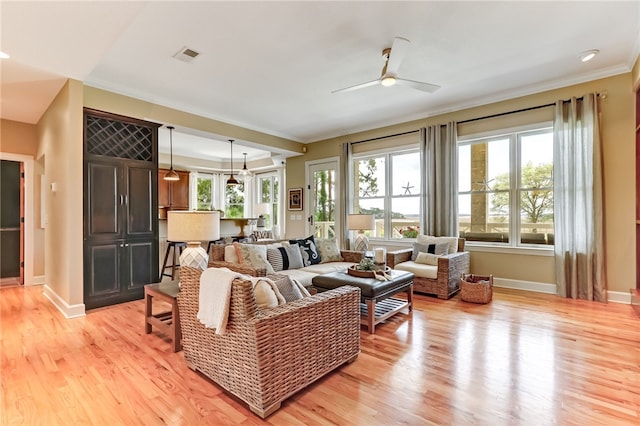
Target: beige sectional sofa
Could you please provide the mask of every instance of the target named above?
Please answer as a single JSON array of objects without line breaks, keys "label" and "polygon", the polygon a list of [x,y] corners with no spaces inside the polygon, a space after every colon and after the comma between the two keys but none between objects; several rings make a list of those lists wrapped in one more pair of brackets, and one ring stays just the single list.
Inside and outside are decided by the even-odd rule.
[{"label": "beige sectional sofa", "polygon": [[[337,271],[344,270],[353,265],[359,263],[363,256],[362,252],[344,250],[340,250],[341,261],[332,261],[309,265],[299,268],[274,271],[278,274],[286,275],[295,280],[306,287],[311,287],[312,278],[317,275]],[[265,268],[245,263],[238,263],[238,259],[231,254],[233,245],[228,244],[224,245],[211,245],[209,266],[218,268],[225,267],[238,272],[253,276],[267,276],[269,271]],[[274,245],[279,243],[269,242],[257,242],[251,244]],[[289,241],[284,241],[285,244]]]}]

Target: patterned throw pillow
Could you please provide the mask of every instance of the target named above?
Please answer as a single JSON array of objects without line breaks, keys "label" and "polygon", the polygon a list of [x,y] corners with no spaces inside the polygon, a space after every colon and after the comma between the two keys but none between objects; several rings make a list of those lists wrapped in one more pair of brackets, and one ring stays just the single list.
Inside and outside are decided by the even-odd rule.
[{"label": "patterned throw pillow", "polygon": [[290,246],[273,248],[267,248],[267,259],[275,272],[292,269],[298,269],[304,267],[302,256],[298,244],[291,244]]},{"label": "patterned throw pillow", "polygon": [[321,262],[319,263],[336,262],[342,262],[343,258],[335,240],[331,239],[319,239],[315,240],[318,250],[320,254]]},{"label": "patterned throw pillow", "polygon": [[234,243],[234,245],[239,253],[240,263],[248,264],[256,268],[266,269],[266,274],[271,274],[276,273],[267,259],[267,247],[264,245],[257,245]]},{"label": "patterned throw pillow", "polygon": [[[303,295],[298,288],[292,281],[289,276],[285,275],[273,275],[268,277],[274,282],[281,294],[284,298],[286,302],[290,302],[304,298]],[[295,249],[298,250],[298,254],[300,249]]]},{"label": "patterned throw pillow", "polygon": [[304,265],[307,266],[315,264],[320,264],[321,260],[313,235],[312,235],[304,239],[292,240],[288,240],[292,244],[296,243],[300,245],[301,251],[303,258]]},{"label": "patterned throw pillow", "polygon": [[448,254],[449,246],[448,242],[435,243],[429,244],[421,244],[417,242],[413,244],[413,251],[411,260],[415,261],[419,253],[428,253],[438,255],[444,255]]}]

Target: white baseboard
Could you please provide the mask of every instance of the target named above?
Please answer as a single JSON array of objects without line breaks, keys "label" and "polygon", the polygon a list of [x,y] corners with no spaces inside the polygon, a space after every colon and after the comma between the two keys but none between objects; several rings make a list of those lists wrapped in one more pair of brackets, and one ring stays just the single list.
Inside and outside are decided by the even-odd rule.
[{"label": "white baseboard", "polygon": [[[497,287],[528,291],[551,294],[557,294],[557,288],[556,284],[534,282],[499,278],[494,277],[494,286]],[[631,303],[631,294],[627,292],[607,291],[607,298],[608,302],[616,303],[629,304]]]},{"label": "white baseboard", "polygon": [[608,302],[627,304],[631,304],[631,296],[630,292],[607,291],[607,298]]},{"label": "white baseboard", "polygon": [[81,317],[85,316],[85,305],[83,304],[70,305],[65,301],[54,291],[47,285],[44,285],[43,293],[45,297],[49,299],[63,315],[67,318],[74,318]]},{"label": "white baseboard", "polygon": [[556,284],[544,283],[527,281],[499,278],[494,277],[494,286],[496,287],[505,288],[528,291],[551,294],[556,294]]},{"label": "white baseboard", "polygon": [[34,276],[31,284],[25,283],[25,285],[41,285],[45,284],[45,276],[43,275],[39,276]]}]

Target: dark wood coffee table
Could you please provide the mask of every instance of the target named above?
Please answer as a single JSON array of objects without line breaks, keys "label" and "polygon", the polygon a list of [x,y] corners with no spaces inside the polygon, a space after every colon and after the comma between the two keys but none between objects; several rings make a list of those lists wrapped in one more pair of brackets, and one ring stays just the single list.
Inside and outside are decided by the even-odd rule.
[{"label": "dark wood coffee table", "polygon": [[[361,291],[361,324],[366,325],[369,333],[374,334],[376,325],[407,307],[410,313],[413,307],[413,282],[414,274],[406,271],[392,270],[388,272],[392,279],[385,281],[380,281],[374,278],[362,278],[349,275],[345,270],[316,276],[312,280],[312,284],[320,291],[324,291],[347,285],[359,287]],[[406,292],[406,300],[392,297],[401,292]]]}]

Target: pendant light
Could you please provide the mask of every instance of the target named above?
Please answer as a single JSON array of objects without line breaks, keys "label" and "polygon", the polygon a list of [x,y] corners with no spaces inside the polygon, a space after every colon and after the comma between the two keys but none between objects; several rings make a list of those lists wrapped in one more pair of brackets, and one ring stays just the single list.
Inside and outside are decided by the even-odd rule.
[{"label": "pendant light", "polygon": [[176,181],[180,180],[180,179],[179,175],[175,172],[173,168],[172,155],[172,132],[174,128],[173,126],[167,126],[170,132],[170,159],[171,163],[169,172],[165,175],[163,179],[169,181]]},{"label": "pendant light", "polygon": [[239,184],[238,180],[234,177],[233,172],[233,141],[235,140],[230,139],[229,141],[231,145],[231,173],[229,178],[226,182],[227,186],[231,186]]},{"label": "pendant light", "polygon": [[247,153],[243,153],[244,159],[244,164],[242,170],[238,173],[239,177],[242,181],[246,182],[250,181],[252,177],[252,173],[248,170],[246,163],[246,159]]}]

